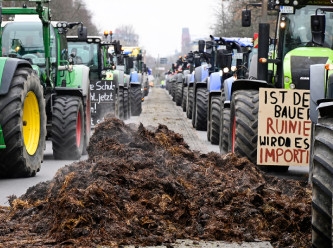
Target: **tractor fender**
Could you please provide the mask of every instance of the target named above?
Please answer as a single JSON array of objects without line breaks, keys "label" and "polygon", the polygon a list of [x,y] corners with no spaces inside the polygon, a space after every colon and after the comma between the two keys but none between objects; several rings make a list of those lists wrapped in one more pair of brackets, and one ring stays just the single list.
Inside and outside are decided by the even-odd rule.
[{"label": "tractor fender", "polygon": [[89,67],[85,66],[82,66],[82,92],[83,96],[87,96],[90,95],[90,79],[89,75],[90,71]]},{"label": "tractor fender", "polygon": [[124,74],[124,88],[128,88],[129,87],[130,77],[128,74]]},{"label": "tractor fender", "polygon": [[114,77],[114,82],[116,83],[117,87],[124,87],[124,71],[120,70],[114,70],[113,79]]},{"label": "tractor fender", "polygon": [[141,83],[141,74],[136,71],[134,71],[130,73],[130,77],[129,81],[131,81],[128,83],[135,85],[140,85]]},{"label": "tractor fender", "polygon": [[214,72],[213,74],[212,72],[209,78],[208,84],[208,88],[209,92],[214,91],[222,90],[221,89],[221,84],[222,84],[221,80],[221,76],[219,72]]},{"label": "tractor fender", "polygon": [[178,83],[182,83],[183,81],[183,74],[182,73],[178,73],[176,76],[176,82]]},{"label": "tractor fender", "polygon": [[184,82],[184,86],[188,86],[189,83],[191,79],[191,74],[186,74],[185,77]]},{"label": "tractor fender", "polygon": [[269,88],[273,87],[269,85],[266,81],[262,80],[258,80],[242,79],[236,79],[232,84],[230,94],[231,96],[235,91],[240,90],[251,90],[251,89],[260,91],[259,90],[259,88]]},{"label": "tractor fender", "polygon": [[230,101],[231,97],[231,91],[232,85],[235,80],[235,77],[230,77],[226,79],[223,84],[224,91],[225,95],[225,99],[226,101]]},{"label": "tractor fender", "polygon": [[319,114],[321,118],[324,117],[333,117],[333,99],[321,99],[323,100],[318,100],[318,106],[317,110],[319,111]]},{"label": "tractor fender", "polygon": [[209,76],[209,74],[208,65],[206,64],[200,66],[195,68],[194,76],[195,82],[202,82],[206,81],[206,80]]},{"label": "tractor fender", "polygon": [[[89,75],[90,71],[89,67],[88,67],[84,65],[74,65],[72,71],[66,75],[66,80],[67,85],[66,86],[69,90],[72,89],[75,91],[78,90],[82,93],[79,94],[82,96],[86,96],[90,94],[90,80]],[[56,89],[60,89],[63,88],[62,86],[60,87],[56,87]]]},{"label": "tractor fender", "polygon": [[325,72],[326,72],[324,64],[316,64],[314,65],[310,65],[310,118],[313,123],[317,123],[318,115],[318,109],[317,111],[318,104],[318,100],[326,98],[325,97]]},{"label": "tractor fender", "polygon": [[77,96],[81,97],[84,101],[84,98],[90,97],[90,80],[89,75],[90,71],[89,67],[88,67],[84,65],[74,65],[73,70],[67,77],[67,80],[72,83],[68,85],[64,87],[65,86],[57,86],[55,87],[56,95],[70,95]]},{"label": "tractor fender", "polygon": [[23,66],[32,68],[31,64],[27,61],[22,59],[11,58],[3,57],[4,58],[0,58],[0,71],[2,71],[1,80],[0,91],[0,95],[4,95],[8,93],[12,79],[17,68]]}]

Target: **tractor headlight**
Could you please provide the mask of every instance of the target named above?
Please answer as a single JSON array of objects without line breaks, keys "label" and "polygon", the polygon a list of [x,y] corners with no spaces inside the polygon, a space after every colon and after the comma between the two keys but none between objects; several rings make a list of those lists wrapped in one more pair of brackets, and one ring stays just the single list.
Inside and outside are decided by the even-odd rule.
[{"label": "tractor headlight", "polygon": [[231,66],[231,71],[235,72],[237,69],[237,67],[235,66]]},{"label": "tractor headlight", "polygon": [[333,70],[333,64],[325,64],[325,69],[328,70]]},{"label": "tractor headlight", "polygon": [[229,72],[229,68],[228,67],[224,67],[226,68],[223,68],[223,73],[228,73]]}]

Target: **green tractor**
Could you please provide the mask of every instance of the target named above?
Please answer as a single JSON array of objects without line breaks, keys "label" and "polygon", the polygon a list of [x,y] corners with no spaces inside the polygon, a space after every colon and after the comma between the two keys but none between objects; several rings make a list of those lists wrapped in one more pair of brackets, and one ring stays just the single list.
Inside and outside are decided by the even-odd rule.
[{"label": "green tractor", "polygon": [[3,20],[6,15],[10,21],[1,21],[1,38],[0,43],[2,47],[0,61],[1,73],[0,98],[0,123],[1,127],[0,148],[0,177],[28,177],[33,176],[40,170],[47,138],[52,141],[53,155],[55,159],[79,159],[86,151],[90,137],[90,101],[89,68],[83,65],[74,65],[68,51],[66,36],[68,29],[78,26],[78,33],[80,37],[86,36],[86,29],[81,23],[51,22],[51,15],[49,7],[44,6],[50,0],[29,0],[36,3],[36,7],[8,8],[1,8],[0,13]]},{"label": "green tractor", "polygon": [[[327,62],[330,49],[323,44],[319,45],[312,40],[310,19],[311,15],[315,14],[320,5],[323,6],[323,1],[307,1],[278,1],[266,1],[267,6],[262,6],[263,11],[267,17],[276,17],[276,20],[272,22],[277,28],[274,33],[274,38],[270,37],[270,25],[267,21],[259,24],[259,40],[258,52],[252,55],[249,71],[249,78],[235,80],[231,85],[228,97],[230,101],[230,132],[228,138],[228,150],[244,156],[264,169],[272,170],[287,171],[290,166],[309,166],[311,142],[311,121],[308,115],[310,97],[310,65]],[[249,4],[242,14],[242,26],[249,26],[251,22],[251,11],[247,8],[253,4]],[[254,3],[253,6],[261,6],[260,3]],[[329,0],[326,5],[332,5]]]},{"label": "green tractor", "polygon": [[[268,157],[277,159],[282,163],[282,169],[288,169],[288,160],[290,165],[303,161],[309,168],[310,181],[312,185],[312,247],[332,247],[333,235],[332,213],[333,171],[332,133],[333,94],[332,86],[333,78],[332,68],[333,56],[333,1],[299,0],[301,1],[280,1],[278,6],[275,1],[268,1],[268,9],[272,10],[277,13],[277,29],[273,51],[269,51],[269,23],[259,23],[259,44],[257,56],[253,56],[249,71],[252,79],[233,81],[231,93],[231,120],[229,140],[229,147],[231,151],[247,156],[250,160],[259,164]],[[267,103],[265,108],[276,107],[267,119],[267,128],[260,128],[260,118],[265,111],[261,112],[259,106],[263,103]],[[243,24],[250,25],[250,12],[246,8],[243,12]],[[262,157],[258,147],[264,143],[269,144],[270,150]],[[258,132],[276,131],[275,140],[271,137],[258,135]],[[251,71],[252,63],[255,70]]]},{"label": "green tractor", "polygon": [[107,113],[119,118],[124,119],[124,117],[128,111],[125,111],[123,98],[124,92],[124,72],[116,69],[117,58],[121,53],[121,47],[119,41],[111,41],[109,32],[104,34],[104,38],[99,36],[89,36],[83,39],[78,36],[68,36],[67,39],[71,55],[77,64],[82,64],[88,66],[90,69],[90,77],[91,121],[92,127],[101,122]]}]

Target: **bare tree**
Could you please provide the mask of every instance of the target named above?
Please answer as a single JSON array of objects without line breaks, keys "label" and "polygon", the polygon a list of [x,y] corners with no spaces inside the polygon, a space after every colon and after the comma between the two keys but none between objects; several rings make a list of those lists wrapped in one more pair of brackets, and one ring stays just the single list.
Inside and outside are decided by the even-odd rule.
[{"label": "bare tree", "polygon": [[139,42],[139,35],[135,33],[134,27],[131,25],[124,25],[115,29],[113,33],[113,39],[119,40],[120,42],[123,46],[138,46]]},{"label": "bare tree", "polygon": [[[261,17],[261,12],[262,14],[261,8],[256,8],[249,5],[248,8],[250,8],[252,13],[252,23],[251,27],[242,27],[241,22],[242,10],[246,8],[247,4],[252,3],[260,3],[260,0],[251,0],[253,1],[245,0],[236,1],[230,0],[219,0],[219,3],[215,13],[216,19],[215,25],[213,27],[213,32],[215,36],[226,37],[253,37],[254,32],[258,32],[258,28]],[[269,22],[272,22],[273,18],[269,18]]]},{"label": "bare tree", "polygon": [[83,0],[58,0],[56,1],[51,1],[50,5],[52,13],[52,19],[55,20],[73,22],[82,22],[87,28],[88,34],[91,35],[98,35],[98,31],[96,26],[92,23],[92,14],[86,7],[86,5]]},{"label": "bare tree", "polygon": [[[47,5],[51,10],[51,16],[52,20],[57,21],[78,22],[82,22],[87,28],[89,35],[98,35],[97,27],[92,23],[92,13],[87,9],[85,4],[83,0],[57,0],[55,1],[50,1]],[[35,7],[36,5],[35,3],[26,1],[6,1],[1,3],[3,7],[19,7],[25,5],[28,7]],[[72,31],[70,34],[74,34]]]}]

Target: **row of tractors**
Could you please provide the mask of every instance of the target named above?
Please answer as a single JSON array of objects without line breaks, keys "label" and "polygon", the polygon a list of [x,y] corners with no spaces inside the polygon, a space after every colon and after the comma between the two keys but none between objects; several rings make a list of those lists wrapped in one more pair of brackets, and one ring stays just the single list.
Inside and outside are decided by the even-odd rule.
[{"label": "row of tractors", "polygon": [[[262,20],[259,24],[257,40],[252,44],[245,43],[240,39],[211,37],[207,40],[198,41],[198,51],[189,53],[175,63],[172,72],[167,75],[166,87],[176,104],[182,108],[196,130],[207,131],[207,139],[213,144],[219,145],[221,154],[232,152],[247,158],[264,170],[288,171],[289,166],[309,166],[309,182],[312,186],[312,247],[332,247],[333,227],[332,221],[333,167],[333,38],[333,1],[300,0],[296,1],[281,1],[263,0],[262,3],[248,3],[242,13],[242,27],[251,26],[251,7],[262,7]],[[276,20],[269,23],[267,17],[276,16]],[[276,29],[272,33],[271,24]]]},{"label": "row of tractors", "polygon": [[67,36],[68,47],[71,52],[70,55],[75,62],[73,63],[84,65],[90,68],[91,121],[92,127],[101,122],[106,115],[113,116],[123,120],[129,119],[132,116],[139,116],[142,111],[142,102],[145,96],[147,96],[149,91],[148,76],[148,69],[143,61],[143,56],[140,47],[123,47],[118,40],[112,40],[112,31],[105,31],[103,37],[95,36],[88,36],[83,39],[78,36]]},{"label": "row of tractors", "polygon": [[[147,71],[140,48],[132,49],[128,53],[117,41],[113,41],[109,33],[102,36],[88,36],[86,27],[80,22],[52,21],[49,5],[50,0],[29,0],[36,3],[36,7],[27,7],[25,3],[20,7],[0,7],[1,22],[0,91],[0,178],[33,177],[40,170],[47,139],[52,142],[53,158],[58,159],[77,160],[87,152],[92,129],[108,114],[123,119],[141,114],[141,103],[143,99],[143,87],[148,84]],[[77,36],[69,36],[68,31],[77,27]]]}]

